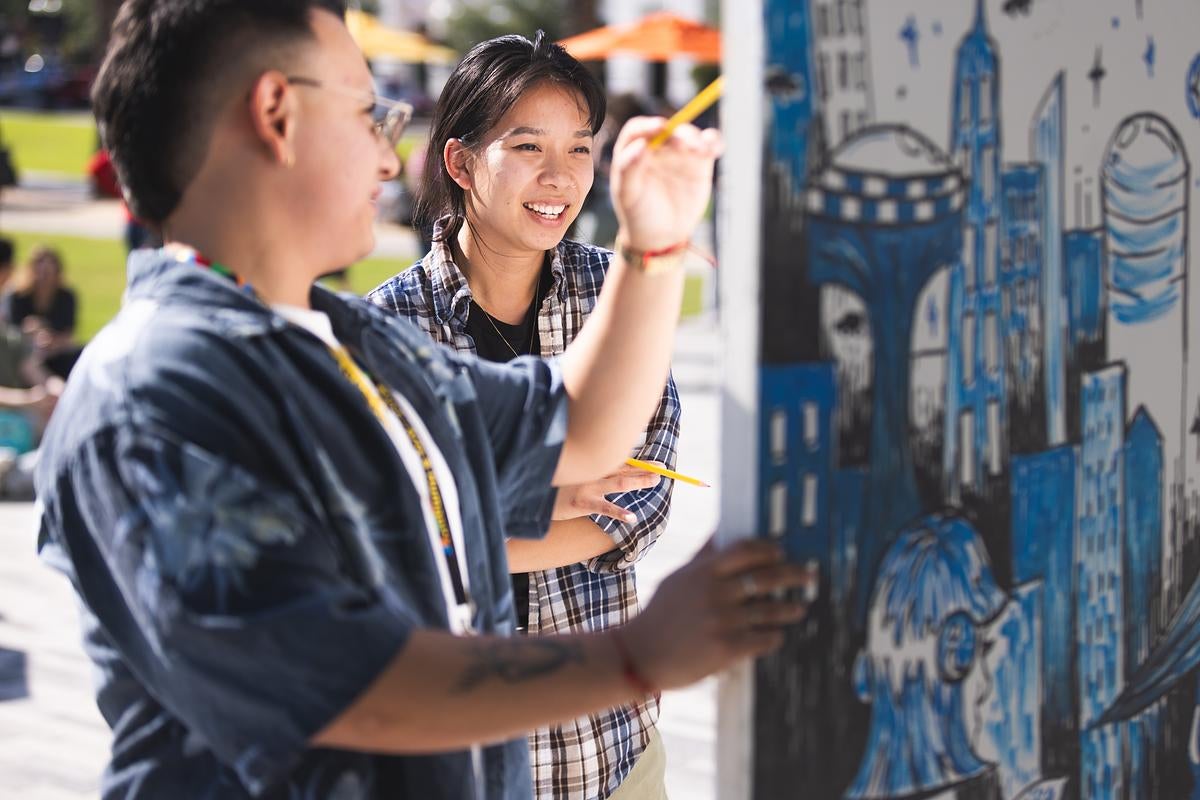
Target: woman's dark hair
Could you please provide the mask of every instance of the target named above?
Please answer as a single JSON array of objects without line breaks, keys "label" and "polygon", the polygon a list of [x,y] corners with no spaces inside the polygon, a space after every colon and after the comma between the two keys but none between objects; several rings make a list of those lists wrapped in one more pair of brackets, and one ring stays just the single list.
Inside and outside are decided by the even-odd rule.
[{"label": "woman's dark hair", "polygon": [[448,175],[443,156],[444,144],[451,139],[459,139],[468,147],[475,147],[526,92],[540,83],[550,82],[578,92],[587,110],[590,130],[595,134],[603,123],[606,111],[605,93],[596,78],[560,45],[546,41],[544,31],[538,30],[532,42],[519,34],[502,36],[478,44],[467,53],[448,79],[436,104],[421,182],[417,192],[416,218],[419,224],[430,227],[442,217],[450,217],[438,236],[439,241],[449,241],[457,234],[465,219],[464,191]]},{"label": "woman's dark hair", "polygon": [[36,273],[34,267],[40,260],[49,259],[55,263],[58,279],[61,284],[64,268],[64,263],[60,252],[56,249],[47,245],[37,245],[31,252],[23,270],[14,281],[13,290],[16,294],[27,295],[32,293],[37,287]]},{"label": "woman's dark hair", "polygon": [[252,65],[283,69],[283,64],[270,63],[284,47],[314,36],[310,23],[310,13],[319,8],[341,16],[345,14],[345,0],[125,0],[115,19],[107,52],[92,91],[93,109],[103,138],[134,215],[157,225],[172,213],[203,156],[217,109],[231,93],[243,91],[240,72]]}]

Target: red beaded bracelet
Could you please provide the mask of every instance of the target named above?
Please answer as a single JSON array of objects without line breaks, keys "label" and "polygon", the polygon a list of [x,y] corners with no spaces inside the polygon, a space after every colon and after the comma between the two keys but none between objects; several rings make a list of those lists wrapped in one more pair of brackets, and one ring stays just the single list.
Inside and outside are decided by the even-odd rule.
[{"label": "red beaded bracelet", "polygon": [[622,674],[628,684],[640,694],[645,695],[653,695],[658,693],[639,671],[619,630],[614,629],[611,634],[622,665]]}]

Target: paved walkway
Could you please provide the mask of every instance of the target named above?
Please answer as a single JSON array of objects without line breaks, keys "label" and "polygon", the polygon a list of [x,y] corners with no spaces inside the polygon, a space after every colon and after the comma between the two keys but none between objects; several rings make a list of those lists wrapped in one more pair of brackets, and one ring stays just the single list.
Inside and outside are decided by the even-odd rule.
[{"label": "paved walkway", "polygon": [[[27,800],[77,800],[96,796],[99,775],[106,760],[108,734],[94,704],[89,667],[80,648],[74,596],[65,580],[39,563],[35,557],[36,521],[32,504],[0,504],[0,797]],[[676,341],[675,375],[681,391],[684,414],[678,462],[682,471],[714,481],[718,477],[716,368],[717,336],[710,318],[700,318],[684,324]],[[674,800],[711,800],[715,780],[716,680],[710,679],[688,689],[665,694],[661,726],[668,754],[667,788]],[[669,529],[637,570],[643,600],[648,599],[664,577],[692,556],[713,530],[717,516],[717,491],[678,486]]]},{"label": "paved walkway", "polygon": [[[21,187],[4,190],[0,197],[0,232],[5,231],[67,235],[94,238],[123,239],[125,216],[121,202],[115,199],[95,200],[90,198],[86,185],[76,181],[34,177],[26,177]],[[408,227],[379,222],[376,227],[376,247],[373,256],[410,258],[419,248],[415,233]]]}]

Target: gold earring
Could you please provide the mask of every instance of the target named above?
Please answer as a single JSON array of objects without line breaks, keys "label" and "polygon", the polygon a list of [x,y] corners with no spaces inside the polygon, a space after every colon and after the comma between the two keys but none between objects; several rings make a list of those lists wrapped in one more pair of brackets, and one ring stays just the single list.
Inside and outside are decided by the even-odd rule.
[{"label": "gold earring", "polygon": [[294,168],[295,164],[295,157],[293,153],[289,152],[285,155],[284,164],[285,168],[290,169]]}]

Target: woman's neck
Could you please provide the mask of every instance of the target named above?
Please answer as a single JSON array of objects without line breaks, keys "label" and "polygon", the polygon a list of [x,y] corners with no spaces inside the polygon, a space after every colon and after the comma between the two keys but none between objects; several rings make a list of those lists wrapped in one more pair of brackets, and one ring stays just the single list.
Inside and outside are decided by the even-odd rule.
[{"label": "woman's neck", "polygon": [[57,284],[52,284],[48,285],[36,285],[31,289],[31,294],[35,307],[39,312],[46,313],[50,310],[59,288]]},{"label": "woman's neck", "polygon": [[524,320],[537,290],[546,255],[544,251],[524,253],[507,253],[489,246],[469,224],[464,224],[453,241],[452,248],[456,263],[465,276],[476,303],[497,320],[516,325]]}]

